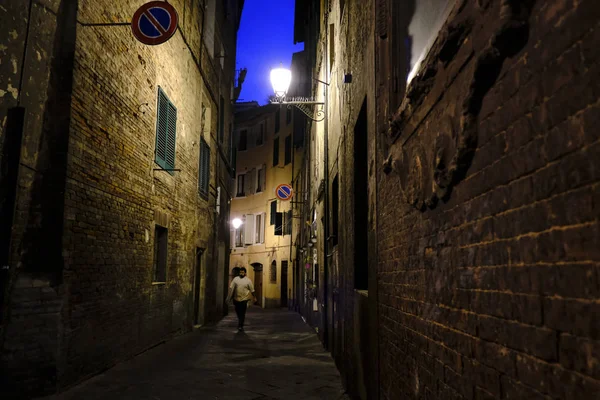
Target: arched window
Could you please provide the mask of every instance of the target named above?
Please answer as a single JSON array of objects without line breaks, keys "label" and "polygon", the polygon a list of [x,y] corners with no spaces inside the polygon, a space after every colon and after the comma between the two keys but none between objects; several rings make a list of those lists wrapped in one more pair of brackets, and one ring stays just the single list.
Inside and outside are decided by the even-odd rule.
[{"label": "arched window", "polygon": [[270,282],[275,283],[277,280],[277,264],[275,260],[274,260],[271,265],[270,268]]}]

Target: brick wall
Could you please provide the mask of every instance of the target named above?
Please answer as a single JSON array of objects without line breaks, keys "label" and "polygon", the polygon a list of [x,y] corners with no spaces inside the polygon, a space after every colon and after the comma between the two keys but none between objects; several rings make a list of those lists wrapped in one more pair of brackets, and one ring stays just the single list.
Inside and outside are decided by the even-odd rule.
[{"label": "brick wall", "polygon": [[385,164],[378,174],[379,319],[381,398],[477,399],[591,399],[600,396],[600,332],[597,321],[600,294],[599,269],[600,229],[598,224],[600,145],[595,124],[600,116],[598,70],[599,5],[594,0],[557,0],[529,2],[458,2],[423,68],[431,71],[415,81],[390,130],[391,140],[382,153]]},{"label": "brick wall", "polygon": [[[70,318],[65,329],[65,382],[70,382],[111,365],[122,358],[140,351],[175,332],[190,328],[193,297],[192,291],[196,246],[207,250],[205,261],[206,295],[214,299],[213,277],[212,208],[198,194],[198,160],[203,97],[197,94],[206,92],[201,76],[181,35],[176,35],[164,45],[153,47],[141,45],[130,35],[128,26],[95,27],[79,26],[78,31],[73,100],[73,117],[66,196],[66,222],[64,234],[65,281],[69,295]],[[159,85],[177,109],[176,168],[182,170],[172,174],[155,170],[154,156],[157,91]],[[165,215],[168,221],[168,264],[166,284],[152,284],[155,215]],[[83,21],[103,21],[108,8],[116,20],[126,20],[135,9],[136,3],[113,8],[102,2],[81,2],[78,18]],[[212,161],[218,156],[210,137],[215,137],[216,127],[213,123],[209,134],[203,133],[212,150]],[[183,32],[187,23],[197,26],[201,13],[197,12],[190,21],[182,18]],[[217,103],[209,104],[212,121],[216,121]],[[190,29],[190,42],[198,41],[198,31]],[[210,179],[214,183],[214,169]]]},{"label": "brick wall", "polygon": [[[135,40],[127,23],[142,1],[119,4],[84,0],[77,2],[55,2],[45,7],[34,4],[24,88],[31,90],[24,100],[27,114],[17,216],[15,220],[13,255],[14,268],[10,300],[10,316],[3,324],[2,361],[7,393],[17,395],[48,393],[72,385],[171,336],[188,330],[192,327],[195,293],[200,292],[199,324],[220,318],[223,311],[216,284],[224,279],[226,261],[217,263],[215,198],[217,185],[224,187],[221,213],[228,215],[227,195],[231,182],[216,179],[227,175],[216,144],[219,100],[219,82],[223,84],[225,103],[229,105],[229,89],[234,70],[213,69],[211,60],[202,59],[200,33],[202,10],[198,1],[184,0],[172,2],[179,14],[179,31],[164,45],[147,47]],[[176,172],[157,171],[154,159],[158,86],[162,88],[177,109]],[[167,283],[153,285],[154,229],[158,221],[168,227]],[[198,164],[201,134],[212,149],[209,200],[198,196]],[[197,249],[205,250],[201,258],[201,288],[194,288]],[[202,107],[210,109],[212,125],[201,132]],[[212,67],[212,73],[203,77],[197,64]],[[24,27],[16,26],[20,45]],[[222,31],[235,31],[231,20]],[[228,32],[227,40],[235,42],[235,33]],[[229,234],[218,240],[228,246]],[[55,19],[62,21],[55,32]],[[74,65],[65,65],[65,55]],[[228,134],[222,147],[228,148]],[[40,91],[49,86],[45,97]],[[231,118],[227,109],[226,126]]]}]

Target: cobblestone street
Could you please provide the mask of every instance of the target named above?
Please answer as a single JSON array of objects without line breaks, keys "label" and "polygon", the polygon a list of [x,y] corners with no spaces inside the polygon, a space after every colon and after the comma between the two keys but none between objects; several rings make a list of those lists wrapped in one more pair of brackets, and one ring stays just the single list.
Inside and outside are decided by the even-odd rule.
[{"label": "cobblestone street", "polygon": [[165,343],[115,367],[59,395],[43,398],[49,400],[69,400],[73,399],[100,400],[150,399],[155,400],[274,400],[345,399],[339,374],[330,355],[324,351],[315,333],[306,325],[298,314],[284,310],[265,310],[251,306],[247,315],[245,332],[236,332],[237,320],[233,309],[228,310],[230,314],[215,326],[204,328]]}]

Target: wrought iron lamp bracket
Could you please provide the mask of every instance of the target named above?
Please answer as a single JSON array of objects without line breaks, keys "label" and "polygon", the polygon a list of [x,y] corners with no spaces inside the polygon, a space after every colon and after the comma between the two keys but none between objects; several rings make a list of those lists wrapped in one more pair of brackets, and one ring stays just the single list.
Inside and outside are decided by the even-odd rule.
[{"label": "wrought iron lamp bracket", "polygon": [[[286,105],[288,109],[291,109],[293,105],[297,108],[310,119],[316,122],[322,122],[325,118],[325,113],[323,109],[325,102],[309,101],[286,101],[282,98],[270,101],[273,104]],[[317,106],[315,110],[313,110],[313,106]],[[312,116],[316,114],[316,119]]]}]

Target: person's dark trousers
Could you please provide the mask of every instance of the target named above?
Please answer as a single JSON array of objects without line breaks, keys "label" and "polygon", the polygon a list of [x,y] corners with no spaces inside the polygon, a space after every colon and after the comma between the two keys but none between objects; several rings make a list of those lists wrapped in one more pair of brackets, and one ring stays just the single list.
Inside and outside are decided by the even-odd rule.
[{"label": "person's dark trousers", "polygon": [[238,302],[234,300],[233,302],[238,319],[239,323],[238,325],[239,327],[243,327],[244,326],[245,316],[247,308],[247,301],[244,301]]}]

